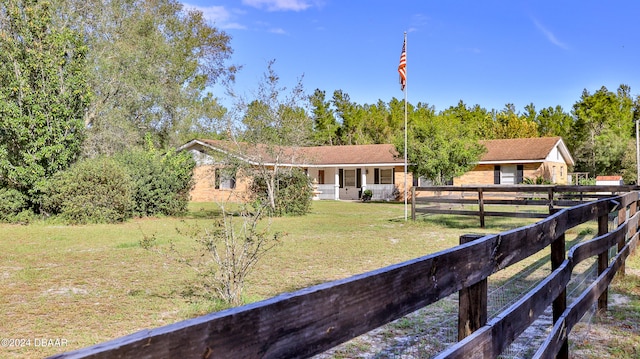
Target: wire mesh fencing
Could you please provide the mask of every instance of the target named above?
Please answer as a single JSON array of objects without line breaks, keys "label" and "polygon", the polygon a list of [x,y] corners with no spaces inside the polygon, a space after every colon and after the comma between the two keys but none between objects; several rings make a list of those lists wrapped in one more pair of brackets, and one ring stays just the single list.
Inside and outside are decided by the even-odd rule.
[{"label": "wire mesh fencing", "polygon": [[[456,293],[433,304],[341,345],[315,357],[315,359],[342,358],[392,359],[414,359],[431,358],[458,341],[458,294]],[[549,255],[542,255],[537,258],[533,257],[520,263],[520,268],[512,269],[507,277],[495,275],[488,278],[488,316],[490,320],[523,297],[551,273],[551,264]],[[523,359],[531,357],[546,338],[553,325],[552,310],[550,305],[544,313],[507,348],[499,357],[506,359]],[[583,262],[574,269],[572,277],[567,287],[567,302],[570,303],[597,278],[597,265],[594,259]],[[572,241],[567,243],[569,247],[595,236],[592,230],[585,230]],[[594,319],[595,307],[582,318],[582,322],[589,324]],[[616,253],[614,248],[610,256]]]}]

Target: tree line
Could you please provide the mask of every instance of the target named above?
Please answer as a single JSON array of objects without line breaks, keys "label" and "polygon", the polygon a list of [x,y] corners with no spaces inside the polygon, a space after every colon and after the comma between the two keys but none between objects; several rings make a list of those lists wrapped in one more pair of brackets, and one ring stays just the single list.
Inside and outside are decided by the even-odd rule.
[{"label": "tree line", "polygon": [[[416,172],[440,183],[462,174],[482,155],[482,148],[477,145],[477,140],[559,136],[564,139],[576,163],[574,168],[575,172],[589,172],[591,176],[615,174],[623,175],[626,183],[636,183],[635,123],[640,117],[640,96],[633,96],[628,85],[621,84],[614,92],[604,87],[592,92],[585,89],[580,97],[568,111],[559,106],[537,109],[532,102],[520,113],[513,104],[506,104],[502,110],[489,110],[479,105],[468,105],[461,102],[437,113],[434,107],[422,102],[407,105],[408,154]],[[380,100],[375,104],[358,104],[350,100],[348,94],[337,89],[329,99],[325,91],[317,89],[310,97],[310,114],[313,120],[313,142],[318,145],[344,145],[378,143],[395,143],[399,151],[403,152],[404,102],[395,98],[386,103]]]}]

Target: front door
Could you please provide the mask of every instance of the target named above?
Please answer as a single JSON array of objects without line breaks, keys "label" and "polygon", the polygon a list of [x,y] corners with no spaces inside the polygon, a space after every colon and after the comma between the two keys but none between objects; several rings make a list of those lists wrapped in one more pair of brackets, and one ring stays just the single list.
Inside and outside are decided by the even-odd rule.
[{"label": "front door", "polygon": [[501,179],[500,183],[503,184],[508,184],[512,185],[517,183],[516,178],[517,172],[517,168],[514,164],[510,166],[501,166]]},{"label": "front door", "polygon": [[355,200],[359,199],[360,193],[360,182],[358,176],[360,173],[360,169],[344,169],[342,172],[342,188],[340,188],[340,199],[349,200]]}]

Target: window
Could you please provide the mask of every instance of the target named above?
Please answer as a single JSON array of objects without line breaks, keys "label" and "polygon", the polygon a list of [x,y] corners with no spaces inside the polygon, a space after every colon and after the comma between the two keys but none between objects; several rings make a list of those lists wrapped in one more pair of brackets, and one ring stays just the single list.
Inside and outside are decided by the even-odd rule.
[{"label": "window", "polygon": [[500,179],[501,179],[500,173],[501,175],[501,168],[499,165],[495,165],[497,166],[494,166],[494,184],[499,184],[501,183]]},{"label": "window", "polygon": [[235,172],[227,169],[216,168],[214,173],[215,179],[215,189],[235,189],[236,179]]},{"label": "window", "polygon": [[381,169],[378,168],[374,169],[374,184],[394,184],[394,169]]},{"label": "window", "polygon": [[381,169],[380,172],[380,184],[393,184],[393,169]]},{"label": "window", "polygon": [[344,186],[349,187],[355,187],[356,185],[356,170],[344,170]]},{"label": "window", "polygon": [[524,179],[524,166],[522,165],[517,165],[516,176],[516,184],[522,184]]},{"label": "window", "polygon": [[323,170],[319,170],[318,173],[318,184],[325,184],[325,171]]}]

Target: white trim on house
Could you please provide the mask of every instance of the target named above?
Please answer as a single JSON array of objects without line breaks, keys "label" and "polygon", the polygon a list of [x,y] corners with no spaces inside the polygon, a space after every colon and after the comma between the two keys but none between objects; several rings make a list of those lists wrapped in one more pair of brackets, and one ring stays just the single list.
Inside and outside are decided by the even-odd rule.
[{"label": "white trim on house", "polygon": [[481,161],[476,164],[481,165],[489,165],[496,164],[494,165],[507,164],[511,164],[518,163],[516,164],[533,163],[539,163],[544,161],[542,160],[505,160],[503,161]]}]

